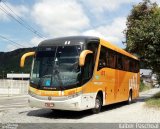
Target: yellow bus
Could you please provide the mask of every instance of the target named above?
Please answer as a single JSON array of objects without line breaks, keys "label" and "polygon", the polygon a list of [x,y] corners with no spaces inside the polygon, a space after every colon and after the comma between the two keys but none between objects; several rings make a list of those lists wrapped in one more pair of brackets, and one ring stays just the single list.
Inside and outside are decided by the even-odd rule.
[{"label": "yellow bus", "polygon": [[121,49],[110,43],[102,39],[97,37],[81,36],[73,36],[69,37],[65,37],[46,40],[42,41],[38,46],[34,52],[28,52],[21,57],[20,67],[24,67],[26,57],[33,56],[33,61],[32,65],[30,82],[29,89],[29,105],[32,107],[47,108],[52,109],[81,111],[83,110],[92,109],[93,113],[97,113],[100,112],[102,106],[124,101],[130,103],[139,96],[139,87],[140,79],[139,66],[139,62],[138,58]]}]

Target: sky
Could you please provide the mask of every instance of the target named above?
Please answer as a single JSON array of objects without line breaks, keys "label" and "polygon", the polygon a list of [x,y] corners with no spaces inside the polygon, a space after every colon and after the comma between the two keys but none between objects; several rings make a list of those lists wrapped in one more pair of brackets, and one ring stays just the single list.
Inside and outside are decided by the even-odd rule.
[{"label": "sky", "polygon": [[[6,52],[14,50],[18,48],[26,47],[30,47],[37,46],[40,41],[47,39],[59,37],[83,35],[88,36],[96,36],[104,39],[118,46],[119,47],[123,48],[126,46],[121,42],[125,41],[125,36],[123,32],[125,30],[126,26],[127,17],[130,13],[133,5],[137,4],[143,0],[15,0],[0,0],[0,52]],[[157,2],[159,5],[160,0],[150,0],[153,2]]]}]

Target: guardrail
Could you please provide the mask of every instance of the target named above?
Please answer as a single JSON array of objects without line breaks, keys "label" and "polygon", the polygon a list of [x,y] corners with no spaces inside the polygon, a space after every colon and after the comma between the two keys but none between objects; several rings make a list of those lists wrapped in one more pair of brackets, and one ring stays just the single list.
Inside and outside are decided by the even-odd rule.
[{"label": "guardrail", "polygon": [[28,94],[28,91],[29,81],[21,80],[7,80],[4,79],[0,80],[0,95],[6,95],[10,96],[15,95],[24,95]]}]

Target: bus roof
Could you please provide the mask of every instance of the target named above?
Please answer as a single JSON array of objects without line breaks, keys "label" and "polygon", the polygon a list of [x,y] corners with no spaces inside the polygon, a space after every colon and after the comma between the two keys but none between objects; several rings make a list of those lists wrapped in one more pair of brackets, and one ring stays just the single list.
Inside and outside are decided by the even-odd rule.
[{"label": "bus roof", "polygon": [[81,42],[86,43],[89,41],[97,41],[101,40],[97,37],[89,36],[67,36],[69,37],[64,37],[51,39],[45,40],[39,43],[41,44],[38,45],[39,47],[44,46],[51,46],[60,45],[58,46],[64,45],[66,41],[70,41],[70,45],[74,45],[76,41],[77,43],[77,44]]},{"label": "bus roof", "polygon": [[127,56],[134,59],[139,60],[138,58],[130,53],[129,53],[126,51],[120,48],[113,44],[112,44],[109,42],[102,39],[100,39],[101,43],[100,41],[101,45],[102,45],[117,52]]},{"label": "bus roof", "polygon": [[69,37],[65,37],[50,39],[48,39],[41,42],[40,43],[38,46],[38,47],[53,46],[60,45],[58,46],[64,45],[66,41],[70,41],[70,45],[75,45],[75,40],[77,43],[77,44],[81,42],[84,42],[82,43],[87,44],[89,40],[90,41],[97,41],[99,42],[100,40],[100,44],[113,50],[118,52],[119,53],[123,54],[127,56],[135,59],[137,60],[139,59],[135,56],[116,46],[112,44],[111,43],[104,40],[100,38],[93,36],[67,36]]}]

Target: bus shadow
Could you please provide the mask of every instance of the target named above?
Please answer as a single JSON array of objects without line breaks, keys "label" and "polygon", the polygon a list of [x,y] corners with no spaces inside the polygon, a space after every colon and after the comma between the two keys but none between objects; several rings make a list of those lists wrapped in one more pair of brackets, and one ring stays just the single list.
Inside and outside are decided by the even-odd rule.
[{"label": "bus shadow", "polygon": [[121,102],[117,103],[104,106],[102,108],[101,112],[104,112],[114,110],[116,109],[127,105],[126,102]]},{"label": "bus shadow", "polygon": [[87,116],[91,115],[93,114],[89,111],[91,110],[79,111],[71,111],[59,110],[55,110],[53,111],[49,109],[37,109],[39,110],[35,110],[28,112],[28,114],[26,115],[30,116],[43,117],[53,119],[80,119]]},{"label": "bus shadow", "polygon": [[[93,114],[92,114],[91,110],[79,111],[71,111],[57,110],[53,111],[49,109],[36,109],[38,110],[33,110],[28,112],[27,114],[28,116],[43,117],[53,119],[80,119],[84,117],[90,116],[91,115],[95,115]],[[125,102],[121,102],[119,103],[113,104],[102,107],[102,111],[100,112],[104,113],[102,112],[107,112],[113,110],[115,110],[124,106],[125,106],[129,105]],[[133,105],[140,102],[144,102],[152,96],[154,95],[152,94],[151,94],[147,93],[149,94],[144,94],[140,95],[140,97],[138,99],[134,100],[132,104],[130,105],[134,104]]]},{"label": "bus shadow", "polygon": [[[78,111],[72,111],[56,110],[53,111],[49,109],[36,109],[38,110],[33,110],[27,113],[28,116],[42,117],[52,119],[80,119],[84,117],[90,116],[91,115],[95,115],[90,111],[92,110]],[[120,102],[122,103],[118,103],[109,105],[102,107],[102,109],[101,113],[111,111],[109,110],[114,110],[121,107],[125,106],[127,104],[124,102]]]}]

